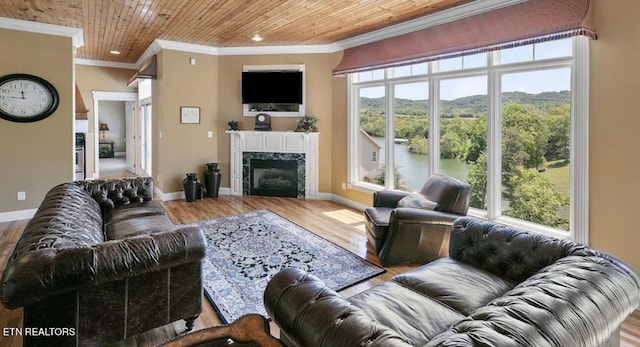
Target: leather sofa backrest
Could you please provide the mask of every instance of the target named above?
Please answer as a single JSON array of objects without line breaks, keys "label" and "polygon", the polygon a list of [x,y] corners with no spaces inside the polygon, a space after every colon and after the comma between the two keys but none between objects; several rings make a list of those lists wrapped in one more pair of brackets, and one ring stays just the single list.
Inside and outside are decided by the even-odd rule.
[{"label": "leather sofa backrest", "polygon": [[470,193],[470,186],[465,183],[448,176],[434,174],[427,179],[420,191],[428,200],[438,203],[435,211],[449,212],[461,215],[466,215],[469,207]]},{"label": "leather sofa backrest", "polygon": [[599,255],[600,253],[592,250],[586,246],[571,241],[528,232],[470,218],[464,217],[456,220],[452,229],[449,248],[449,256],[454,259],[465,262],[493,273],[510,280],[520,282],[559,259],[570,255],[589,256]]},{"label": "leather sofa backrest", "polygon": [[79,181],[73,182],[77,185],[82,187],[92,196],[94,200],[98,202],[104,211],[108,211],[115,206],[139,202],[149,201],[153,200],[154,190],[154,185],[151,177],[137,177],[118,180],[113,179],[105,180],[97,180]]}]

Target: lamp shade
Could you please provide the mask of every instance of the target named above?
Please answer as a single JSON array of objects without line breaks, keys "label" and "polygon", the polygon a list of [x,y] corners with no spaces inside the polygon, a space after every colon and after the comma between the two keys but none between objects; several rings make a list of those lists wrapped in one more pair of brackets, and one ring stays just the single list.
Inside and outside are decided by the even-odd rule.
[{"label": "lamp shade", "polygon": [[110,130],[107,124],[105,123],[101,123],[99,129],[101,131],[108,131]]}]

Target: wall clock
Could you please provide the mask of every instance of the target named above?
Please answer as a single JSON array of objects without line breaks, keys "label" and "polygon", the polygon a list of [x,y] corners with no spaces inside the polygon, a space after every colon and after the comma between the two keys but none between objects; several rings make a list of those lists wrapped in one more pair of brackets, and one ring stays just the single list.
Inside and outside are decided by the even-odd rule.
[{"label": "wall clock", "polygon": [[27,74],[13,74],[0,77],[0,118],[16,122],[32,122],[41,120],[51,115],[57,109],[59,102],[59,96],[56,90],[51,83],[39,77]]}]

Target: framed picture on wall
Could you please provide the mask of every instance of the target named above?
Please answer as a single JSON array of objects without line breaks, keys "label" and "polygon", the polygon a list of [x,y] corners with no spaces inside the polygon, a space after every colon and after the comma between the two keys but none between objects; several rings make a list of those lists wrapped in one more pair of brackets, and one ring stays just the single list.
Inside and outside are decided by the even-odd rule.
[{"label": "framed picture on wall", "polygon": [[187,106],[183,106],[181,107],[180,108],[180,120],[181,124],[199,124],[200,122],[200,109],[199,107]]}]

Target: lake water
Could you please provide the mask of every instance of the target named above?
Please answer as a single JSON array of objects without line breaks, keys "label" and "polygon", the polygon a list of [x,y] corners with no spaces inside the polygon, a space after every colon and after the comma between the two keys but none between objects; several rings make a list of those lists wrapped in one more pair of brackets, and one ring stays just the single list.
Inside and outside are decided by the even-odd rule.
[{"label": "lake water", "polygon": [[[408,150],[407,144],[394,144],[396,167],[402,177],[400,182],[417,192],[422,186],[430,174],[429,169],[429,156],[412,153]],[[467,176],[471,166],[463,160],[455,159],[441,159],[441,169],[442,173],[453,177],[462,181],[466,181]],[[384,138],[375,138],[376,142],[384,147]],[[381,150],[380,156],[384,161],[384,150]]]}]

